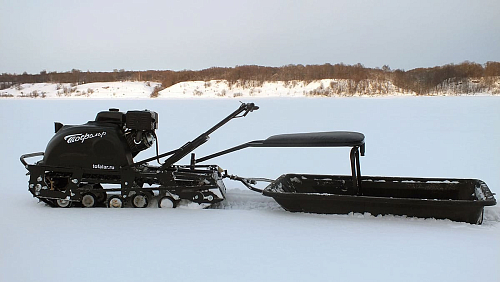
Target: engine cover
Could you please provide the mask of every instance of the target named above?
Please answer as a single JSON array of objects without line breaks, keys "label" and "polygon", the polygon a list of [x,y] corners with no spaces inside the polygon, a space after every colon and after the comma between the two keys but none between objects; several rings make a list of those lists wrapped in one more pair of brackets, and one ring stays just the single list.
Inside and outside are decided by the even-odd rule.
[{"label": "engine cover", "polygon": [[43,163],[46,165],[57,166],[89,168],[108,169],[118,169],[122,166],[128,165],[133,163],[133,158],[127,143],[123,135],[123,130],[120,125],[116,124],[95,122],[91,121],[83,125],[65,125],[61,127],[49,142],[44,153]]}]

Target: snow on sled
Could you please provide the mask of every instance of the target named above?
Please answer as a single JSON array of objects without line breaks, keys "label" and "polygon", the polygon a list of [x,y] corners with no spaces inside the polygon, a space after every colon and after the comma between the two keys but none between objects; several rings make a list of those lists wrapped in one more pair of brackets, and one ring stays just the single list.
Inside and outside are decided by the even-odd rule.
[{"label": "snow on sled", "polygon": [[[239,108],[198,137],[179,148],[159,155],[157,146],[156,156],[138,161],[133,160],[137,154],[151,147],[157,139],[155,131],[158,127],[158,113],[149,110],[121,112],[116,108],[98,113],[95,120],[81,125],[65,125],[55,122],[55,134],[48,144],[45,151],[22,155],[20,160],[28,171],[29,179],[29,190],[34,197],[54,207],[69,207],[73,205],[85,207],[105,206],[119,208],[129,205],[136,208],[148,207],[154,197],[160,208],[174,208],[181,202],[206,207],[225,200],[226,189],[223,182],[224,177],[240,181],[250,189],[274,198],[284,209],[294,212],[333,213],[368,212],[372,214],[390,214],[423,217],[441,218],[481,224],[484,206],[496,205],[496,199],[483,181],[471,179],[439,179],[380,177],[362,176],[360,170],[360,156],[365,154],[365,137],[362,133],[341,131],[287,134],[272,136],[264,140],[253,141],[197,159],[193,151],[209,140],[209,135],[233,119],[244,117],[260,108],[252,103],[242,103]],[[249,147],[350,147],[351,176],[286,174],[275,180],[256,178],[244,178],[228,174],[216,165],[199,165],[202,162]],[[258,181],[272,182],[264,191],[253,186]],[[176,163],[191,153],[190,163],[185,166]],[[36,157],[43,158],[35,163],[28,163],[27,159]],[[156,160],[160,165],[149,164]]]}]

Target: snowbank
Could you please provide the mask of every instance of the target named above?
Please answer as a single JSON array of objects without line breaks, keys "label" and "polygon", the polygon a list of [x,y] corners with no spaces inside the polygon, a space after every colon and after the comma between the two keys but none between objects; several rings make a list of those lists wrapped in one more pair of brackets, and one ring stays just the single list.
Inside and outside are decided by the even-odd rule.
[{"label": "snowbank", "polygon": [[91,83],[76,85],[68,83],[43,83],[23,84],[11,87],[0,91],[0,96],[7,97],[13,97],[48,98],[88,98],[99,99],[122,98],[130,99],[139,98],[149,98],[155,86],[161,85],[160,83],[152,82],[138,82],[125,81],[121,82],[113,82]]},{"label": "snowbank", "polygon": [[357,85],[353,85],[352,81],[337,79],[324,79],[310,82],[302,81],[281,81],[271,82],[239,81],[232,83],[225,80],[199,81],[181,82],[161,91],[159,97],[166,98],[206,97],[215,98],[263,97],[290,97],[325,96],[331,97],[373,95],[415,95],[412,93],[404,93],[390,82],[370,80],[361,82]]},{"label": "snowbank", "polygon": [[[162,90],[161,83],[132,81],[93,83],[77,85],[66,83],[40,83],[16,85],[0,91],[0,97],[60,98],[86,98],[103,99],[114,98],[135,99],[162,98],[234,98],[239,99],[243,97],[251,98],[264,97],[342,97],[405,96],[415,96],[416,93],[403,90],[389,81],[383,80],[364,80],[357,82],[344,79],[325,79],[314,81],[277,81],[273,82],[243,81],[230,82],[226,80],[196,81],[188,81],[178,83]],[[500,80],[493,84],[493,87],[486,91],[484,79],[470,79],[466,81],[455,82],[451,80],[437,86],[438,92],[429,93],[431,95],[494,95],[500,93]]]}]

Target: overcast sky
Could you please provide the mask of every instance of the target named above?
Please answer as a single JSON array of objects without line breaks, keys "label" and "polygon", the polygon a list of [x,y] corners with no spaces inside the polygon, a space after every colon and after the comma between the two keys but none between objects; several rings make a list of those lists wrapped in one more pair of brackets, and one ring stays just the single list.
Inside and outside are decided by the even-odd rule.
[{"label": "overcast sky", "polygon": [[179,1],[157,0],[133,1],[83,0],[45,1],[0,0],[0,73],[38,73],[43,70],[52,71],[67,71],[73,69],[96,71],[110,71],[114,69],[137,70],[177,70],[188,69],[195,70],[219,66],[253,65],[280,66],[291,64],[360,63],[368,67],[381,67],[387,64],[393,69],[409,69],[462,62],[466,60],[482,63],[489,61],[500,61],[500,0],[445,1],[365,0],[312,0],[304,1],[282,0],[247,1],[233,0]]}]

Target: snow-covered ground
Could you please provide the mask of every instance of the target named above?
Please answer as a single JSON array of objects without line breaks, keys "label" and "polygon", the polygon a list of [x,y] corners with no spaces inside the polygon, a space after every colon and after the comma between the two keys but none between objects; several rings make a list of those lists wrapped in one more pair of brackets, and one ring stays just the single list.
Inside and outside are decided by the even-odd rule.
[{"label": "snow-covered ground", "polygon": [[[331,97],[360,96],[415,96],[416,92],[406,91],[385,80],[363,80],[357,83],[351,80],[341,79],[324,79],[313,81],[270,81],[266,82],[248,81],[238,81],[231,83],[226,80],[196,81],[180,82],[158,92],[157,98],[218,98],[222,99],[233,98],[278,97],[321,97],[326,96]],[[65,98],[75,98],[82,99],[86,98],[101,99],[117,98],[130,99],[141,99],[150,98],[156,86],[162,86],[156,82],[128,81],[116,82],[90,83],[78,85],[74,85],[67,83],[33,83],[16,85],[6,89],[0,90],[0,97],[23,97],[56,99]],[[430,94],[447,96],[460,95],[496,95],[500,93],[500,78],[497,78],[490,88],[485,88],[485,79],[470,79],[466,83],[447,81],[438,86],[439,92]]]},{"label": "snow-covered ground", "polygon": [[[158,112],[160,119],[158,133],[161,152],[172,150],[199,135],[240,105],[235,99],[177,99],[129,100],[5,99],[0,102],[0,116],[3,131],[1,156],[3,202],[0,206],[0,281],[48,281],[57,280],[82,281],[420,281],[498,281],[500,277],[500,210],[497,206],[487,208],[483,225],[473,225],[445,220],[407,218],[398,216],[344,215],[322,215],[285,212],[271,199],[243,189],[237,182],[225,182],[229,190],[227,201],[215,209],[131,209],[82,208],[63,209],[49,208],[33,199],[28,191],[26,171],[18,160],[21,154],[42,151],[53,134],[53,121],[69,124],[79,124],[93,119],[98,111],[114,108],[125,110],[150,109]],[[500,97],[424,97],[297,99],[241,99],[259,105],[260,109],[244,118],[233,121],[211,135],[211,140],[196,151],[198,157],[236,145],[282,133],[341,130],[359,131],[366,135],[366,156],[361,158],[361,171],[366,175],[472,178],[483,179],[493,192],[500,193]],[[348,150],[316,148],[251,148],[212,160],[232,174],[273,178],[287,172],[333,174],[349,174]],[[144,158],[155,154],[151,148],[137,157]]]}]

